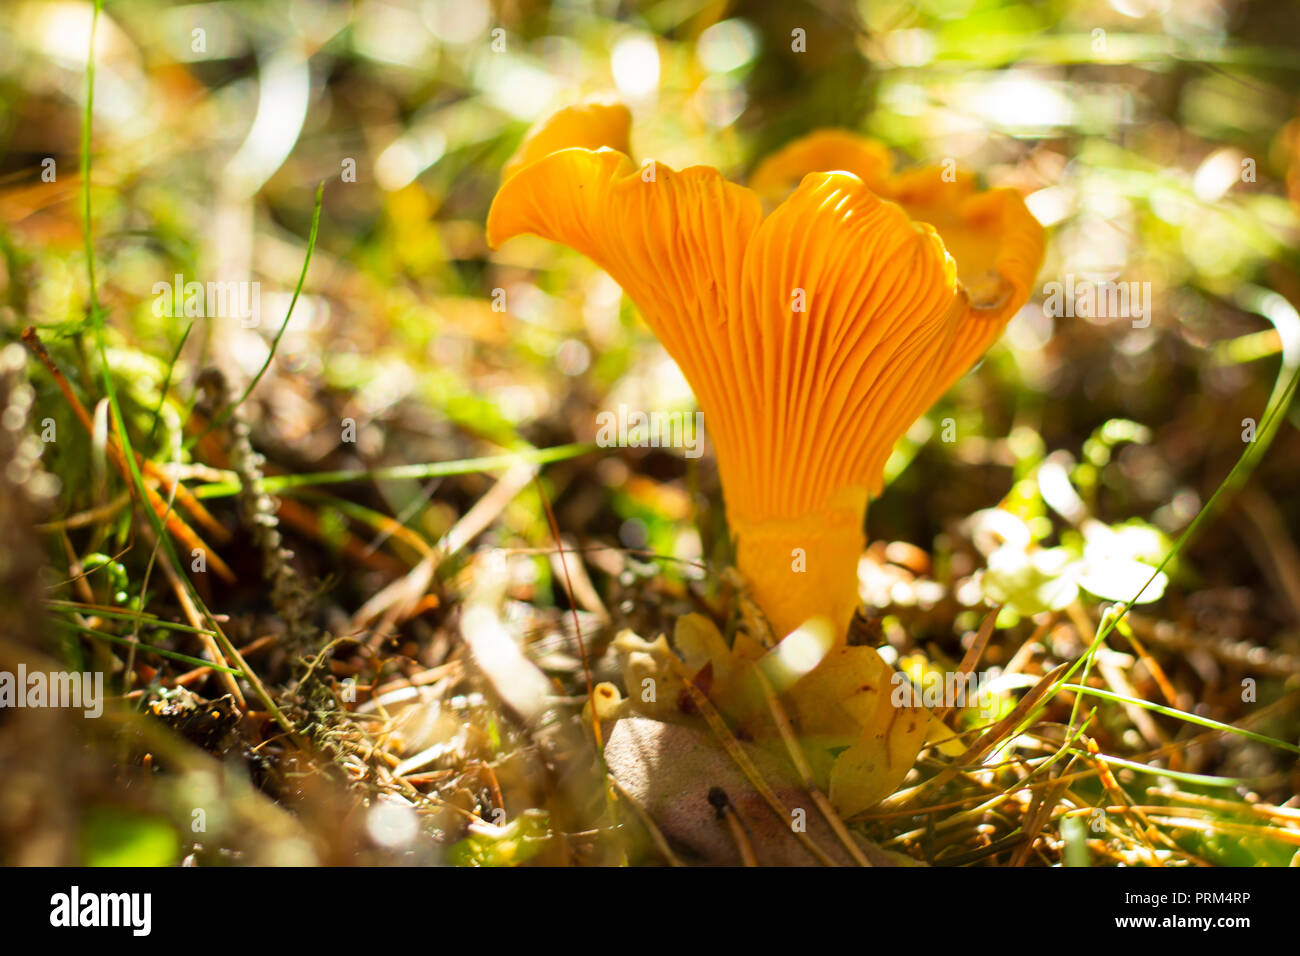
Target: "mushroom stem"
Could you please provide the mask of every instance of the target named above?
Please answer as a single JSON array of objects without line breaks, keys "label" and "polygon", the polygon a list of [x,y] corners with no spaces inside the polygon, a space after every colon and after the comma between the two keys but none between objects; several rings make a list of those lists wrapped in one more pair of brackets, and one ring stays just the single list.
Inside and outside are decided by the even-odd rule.
[{"label": "mushroom stem", "polygon": [[862,488],[845,488],[836,493],[822,510],[790,518],[763,518],[751,520],[739,515],[730,515],[731,530],[736,542],[736,565],[750,586],[754,598],[766,614],[778,639],[785,637],[813,617],[824,616],[832,622],[836,643],[843,644],[854,612],[859,602],[857,568],[865,543],[862,527],[868,493]]}]

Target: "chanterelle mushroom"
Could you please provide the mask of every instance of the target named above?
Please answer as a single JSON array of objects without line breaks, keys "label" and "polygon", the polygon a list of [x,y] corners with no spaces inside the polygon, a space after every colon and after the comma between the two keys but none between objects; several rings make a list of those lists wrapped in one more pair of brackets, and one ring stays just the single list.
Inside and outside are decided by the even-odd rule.
[{"label": "chanterelle mushroom", "polygon": [[[487,222],[492,247],[525,232],[564,243],[588,256],[620,284],[681,368],[695,393],[714,444],[739,568],[779,637],[818,615],[828,617],[841,642],[858,600],[856,567],[865,542],[862,527],[869,496],[880,492],[884,462],[899,436],[977,359],[1027,297],[1043,253],[1043,231],[1013,190],[976,191],[973,178],[941,165],[891,177],[888,151],[846,131],[821,131],[791,144],[757,168],[753,190],[728,182],[711,167],[637,166],[628,156],[629,113],[619,104],[591,103],[560,111],[534,130],[510,165]],[[759,198],[798,184],[766,217]]]}]

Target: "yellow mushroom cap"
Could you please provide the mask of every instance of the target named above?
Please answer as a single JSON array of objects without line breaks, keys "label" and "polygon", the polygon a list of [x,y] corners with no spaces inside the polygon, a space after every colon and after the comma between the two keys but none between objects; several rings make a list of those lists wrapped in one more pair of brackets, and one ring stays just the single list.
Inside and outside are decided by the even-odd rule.
[{"label": "yellow mushroom cap", "polygon": [[581,104],[560,109],[532,129],[503,169],[503,178],[507,179],[526,165],[561,149],[580,148],[596,150],[606,146],[628,154],[632,115],[622,103],[601,99],[593,99]]},{"label": "yellow mushroom cap", "polygon": [[829,128],[816,131],[793,141],[762,160],[749,177],[749,187],[766,199],[783,200],[808,172],[844,171],[854,174],[874,191],[888,179],[894,162],[890,151],[882,144],[847,130]]},{"label": "yellow mushroom cap", "polygon": [[842,131],[823,131],[787,147],[755,171],[756,184],[769,194],[797,178],[799,186],[766,217],[757,191],[728,182],[712,167],[638,169],[627,153],[627,111],[610,104],[587,104],[555,115],[538,127],[512,162],[487,219],[488,241],[494,247],[524,232],[560,242],[588,256],[620,284],[691,382],[716,450],[729,524],[737,545],[737,564],[778,634],[787,634],[817,614],[829,617],[842,638],[858,600],[856,569],[868,496],[880,491],[884,463],[898,437],[975,361],[1026,299],[1043,255],[1042,229],[1013,191],[976,192],[973,178],[936,168],[892,177],[885,147]]}]

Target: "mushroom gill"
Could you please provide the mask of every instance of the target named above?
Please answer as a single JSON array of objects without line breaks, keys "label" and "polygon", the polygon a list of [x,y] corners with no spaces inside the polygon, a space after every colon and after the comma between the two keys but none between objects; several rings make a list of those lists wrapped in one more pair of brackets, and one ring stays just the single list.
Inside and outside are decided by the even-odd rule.
[{"label": "mushroom gill", "polygon": [[[972,177],[936,167],[891,177],[889,154],[882,146],[843,131],[817,132],[785,148],[754,171],[754,190],[727,182],[715,168],[698,166],[676,171],[659,164],[639,168],[628,155],[629,113],[619,104],[593,103],[561,111],[534,130],[510,165],[487,220],[488,242],[494,247],[524,232],[563,243],[589,257],[619,283],[680,367],[696,395],[715,448],[738,567],[779,637],[822,615],[841,643],[858,600],[857,563],[864,546],[863,523],[869,497],[880,492],[885,461],[897,439],[981,354],[1025,300],[1043,254],[1042,229],[1010,190],[977,191]],[[761,199],[790,186],[795,188],[765,217]]]}]

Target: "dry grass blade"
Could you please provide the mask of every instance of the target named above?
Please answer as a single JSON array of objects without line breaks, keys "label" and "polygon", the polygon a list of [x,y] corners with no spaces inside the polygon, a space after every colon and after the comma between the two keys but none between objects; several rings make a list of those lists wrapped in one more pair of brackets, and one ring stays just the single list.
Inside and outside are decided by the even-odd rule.
[{"label": "dry grass blade", "polygon": [[962,772],[961,767],[972,765],[1018,728],[1038,705],[1055,687],[1057,683],[1072,665],[1065,661],[1039,680],[1008,715],[999,721],[978,738],[955,762],[957,766],[944,769],[937,775],[911,788],[896,793],[881,803],[881,810],[898,809],[908,805],[924,791],[942,786]]},{"label": "dry grass blade", "polygon": [[674,851],[659,827],[644,807],[621,786],[611,774],[606,774],[606,784],[616,792],[620,800],[630,806],[650,836],[656,848],[673,867],[680,868],[687,866]]},{"label": "dry grass blade", "polygon": [[[1117,805],[1124,807],[1124,814],[1135,817],[1139,825],[1133,825],[1132,829],[1148,851],[1154,851],[1148,831],[1150,825],[1140,810],[1134,809],[1134,802],[1122,788],[1105,762],[1100,759],[1100,749],[1093,738],[1084,736],[1083,742],[1087,751],[1097,768],[1103,785]],[[1152,852],[1148,862],[1155,866],[1160,865],[1157,857]]]},{"label": "dry grass blade", "polygon": [[755,664],[750,666],[766,699],[770,712],[793,764],[811,798],[841,843],[859,866],[872,866],[863,853],[826,796],[816,784],[813,773],[791,724],[790,720],[762,669]]},{"label": "dry grass blade", "polygon": [[[994,608],[985,617],[970,647],[963,658],[957,672],[959,676],[964,677],[974,671],[985,650],[994,631],[1000,608]],[[943,721],[952,710],[952,705],[936,708],[933,712],[936,719]]]},{"label": "dry grass blade", "polygon": [[[460,519],[429,553],[403,577],[391,583],[371,597],[352,617],[351,628],[357,634],[369,630],[377,639],[387,636],[395,625],[410,615],[427,592],[441,563],[464,548],[467,544],[485,530],[534,477],[537,469],[535,465],[517,465],[506,472]],[[378,619],[378,625],[371,626]]]},{"label": "dry grass blade", "polygon": [[[247,673],[247,669],[241,660],[237,665],[227,660],[215,638],[208,629],[204,627],[203,619],[179,577],[169,561],[164,560],[159,563],[175,595],[192,627],[198,630],[205,649],[213,661],[239,667]],[[245,710],[247,706],[244,696],[233,676],[221,671],[221,679],[241,710]],[[146,530],[146,534],[152,535],[152,530]]]},{"label": "dry grass blade", "polygon": [[1023,840],[1012,856],[1009,865],[1015,867],[1024,865],[1042,828],[1047,824],[1068,787],[1068,781],[1054,780],[1046,793],[1035,791],[1030,807],[1023,824]]}]

